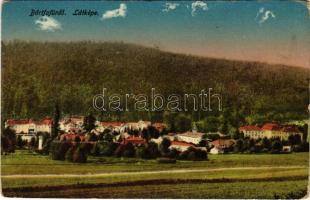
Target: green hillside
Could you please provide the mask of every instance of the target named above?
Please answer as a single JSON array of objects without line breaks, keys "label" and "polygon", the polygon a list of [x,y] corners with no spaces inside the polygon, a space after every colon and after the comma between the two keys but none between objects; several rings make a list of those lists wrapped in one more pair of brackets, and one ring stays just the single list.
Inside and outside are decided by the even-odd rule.
[{"label": "green hillside", "polygon": [[[152,87],[164,95],[191,93],[198,93],[203,89],[213,88],[215,92],[222,94],[223,102],[223,108],[230,113],[237,113],[241,121],[250,116],[255,120],[262,117],[266,120],[274,120],[283,121],[303,119],[307,117],[309,69],[253,62],[246,62],[206,58],[164,52],[156,49],[121,43],[101,43],[85,42],[63,43],[42,43],[15,41],[2,44],[2,120],[9,117],[22,118],[37,118],[53,114],[56,101],[60,104],[62,115],[71,114],[86,114],[91,112],[105,120],[134,120],[142,118],[156,120],[161,120],[162,112],[149,113],[145,112],[109,112],[101,113],[92,109],[92,99],[95,94],[101,93],[103,87],[108,89],[106,94],[119,93],[149,94]],[[195,121],[211,115],[219,115],[219,112],[189,112]]]}]

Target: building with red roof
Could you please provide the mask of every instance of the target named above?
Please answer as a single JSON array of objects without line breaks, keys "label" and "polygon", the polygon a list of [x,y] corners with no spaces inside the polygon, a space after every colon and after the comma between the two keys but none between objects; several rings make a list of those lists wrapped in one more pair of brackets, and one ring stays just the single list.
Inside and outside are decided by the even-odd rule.
[{"label": "building with red roof", "polygon": [[177,134],[176,137],[179,141],[183,141],[189,143],[195,144],[195,145],[199,144],[200,140],[201,141],[204,134],[204,133],[199,132],[195,131],[187,131],[189,132],[180,133],[182,134]]},{"label": "building with red roof", "polygon": [[258,138],[262,138],[264,137],[264,133],[262,129],[260,127],[253,125],[246,125],[248,126],[243,126],[239,128],[239,131],[244,134],[245,137],[248,137],[256,139]]},{"label": "building with red roof", "polygon": [[125,144],[132,143],[134,145],[140,145],[145,144],[147,143],[145,139],[139,136],[138,137],[134,136],[130,136],[122,140],[121,144]]},{"label": "building with red roof", "polygon": [[83,125],[84,117],[82,116],[69,116],[71,117],[66,117],[61,120],[59,124],[60,125],[60,129],[66,132],[68,132],[72,129],[78,129],[82,131],[83,127]]},{"label": "building with red roof", "polygon": [[79,138],[81,142],[84,142],[85,140],[85,135],[81,134],[68,133],[64,133],[66,134],[62,134],[60,137],[61,142],[62,141],[66,141],[75,142],[76,138]]},{"label": "building with red roof", "polygon": [[265,123],[261,128],[257,126],[255,126],[249,125],[240,127],[239,130],[240,132],[244,133],[244,136],[256,139],[265,137],[268,138],[278,137],[283,140],[287,140],[290,135],[294,135],[299,134],[302,138],[302,134],[299,130],[297,126],[291,125],[282,125],[275,123]]},{"label": "building with red roof", "polygon": [[167,128],[167,125],[165,123],[161,123],[158,122],[154,123],[151,125],[156,129],[161,132],[163,129]]},{"label": "building with red roof", "polygon": [[147,128],[147,127],[152,125],[151,122],[152,121],[146,121],[140,120],[137,122],[127,122],[126,125],[127,128],[133,130],[142,130]]},{"label": "building with red roof", "polygon": [[169,149],[177,149],[177,150],[182,152],[185,151],[190,147],[196,147],[192,144],[180,141],[171,141],[171,146],[170,144]]},{"label": "building with red roof", "polygon": [[261,129],[264,131],[279,131],[281,130],[281,126],[279,124],[275,123],[265,123],[262,127]]},{"label": "building with red roof", "polygon": [[231,139],[217,139],[219,140],[212,141],[211,144],[215,147],[219,149],[223,149],[230,148],[235,144],[235,140]]},{"label": "building with red roof", "polygon": [[7,120],[5,124],[5,127],[9,127],[13,130],[18,134],[34,134],[40,132],[46,132],[50,134],[51,134],[52,125],[53,121],[51,118],[47,117],[41,120],[23,119],[20,120],[12,119]]},{"label": "building with red roof", "polygon": [[120,133],[125,131],[125,128],[126,122],[117,121],[114,121],[110,122],[99,122],[98,121],[96,130],[99,132],[103,132],[106,129],[108,129],[112,131],[118,132]]}]

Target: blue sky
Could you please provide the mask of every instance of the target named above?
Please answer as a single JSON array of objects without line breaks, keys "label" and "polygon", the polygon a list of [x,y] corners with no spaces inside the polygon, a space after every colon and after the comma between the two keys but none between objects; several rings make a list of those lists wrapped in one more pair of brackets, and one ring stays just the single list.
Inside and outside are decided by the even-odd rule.
[{"label": "blue sky", "polygon": [[[74,41],[83,40],[106,41],[120,41],[158,47],[162,50],[204,56],[243,60],[252,60],[309,67],[310,37],[310,19],[307,7],[305,3],[294,1],[248,1],[242,2],[204,1],[153,1],[149,2],[143,1],[138,2],[132,1],[128,2],[84,1],[14,1],[3,4],[2,13],[2,40],[6,41],[16,39],[42,41]],[[66,16],[53,16],[49,17],[35,16],[29,17],[31,9],[65,9]],[[75,9],[90,9],[97,10],[100,15],[91,17],[87,16],[72,16]]]}]

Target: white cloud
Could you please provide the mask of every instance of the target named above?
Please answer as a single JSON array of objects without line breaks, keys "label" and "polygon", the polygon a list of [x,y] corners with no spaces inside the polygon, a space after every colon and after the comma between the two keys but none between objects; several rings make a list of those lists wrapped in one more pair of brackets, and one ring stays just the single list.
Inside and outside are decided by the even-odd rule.
[{"label": "white cloud", "polygon": [[55,32],[53,31],[61,29],[61,23],[59,22],[55,19],[51,17],[45,16],[43,16],[41,17],[36,20],[35,19],[35,24],[38,25],[38,28],[43,31],[50,31]]},{"label": "white cloud", "polygon": [[126,4],[122,3],[121,3],[119,8],[118,9],[106,11],[102,16],[102,19],[108,19],[118,17],[126,17],[127,9],[127,8]]},{"label": "white cloud", "polygon": [[197,2],[193,2],[191,8],[192,6],[192,16],[193,16],[195,15],[197,10],[200,9],[204,10],[204,11],[208,10],[208,8],[207,3],[206,3],[202,1],[195,1]]},{"label": "white cloud", "polygon": [[161,11],[165,12],[169,12],[170,10],[174,10],[180,5],[177,3],[169,3],[169,2],[164,5],[165,8]]},{"label": "white cloud", "polygon": [[258,10],[260,11],[258,11],[255,19],[257,19],[257,17],[263,13],[265,9],[263,8],[265,7],[263,7]]},{"label": "white cloud", "polygon": [[257,14],[255,19],[259,18],[258,17],[260,18],[258,22],[259,24],[263,24],[266,21],[271,17],[272,18],[276,18],[275,14],[272,11],[264,9],[265,8],[260,8]]}]

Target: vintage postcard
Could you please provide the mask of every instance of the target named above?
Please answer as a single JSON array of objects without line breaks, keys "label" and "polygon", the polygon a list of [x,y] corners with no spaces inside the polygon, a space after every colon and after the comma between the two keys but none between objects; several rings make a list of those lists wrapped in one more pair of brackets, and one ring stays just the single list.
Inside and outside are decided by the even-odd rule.
[{"label": "vintage postcard", "polygon": [[1,193],[5,197],[42,198],[99,198],[174,199],[296,199],[309,198],[309,139],[310,21],[310,1],[91,1],[2,1],[1,8]]}]

